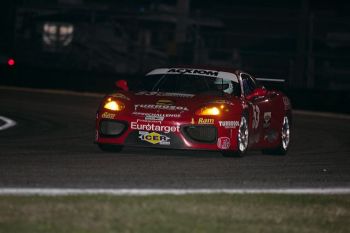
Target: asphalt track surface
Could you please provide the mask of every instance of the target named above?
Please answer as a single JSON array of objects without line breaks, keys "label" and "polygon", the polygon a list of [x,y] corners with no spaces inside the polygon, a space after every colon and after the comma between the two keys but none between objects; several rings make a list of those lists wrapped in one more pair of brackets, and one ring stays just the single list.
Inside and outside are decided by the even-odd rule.
[{"label": "asphalt track surface", "polygon": [[250,152],[243,158],[225,158],[216,152],[126,148],[120,153],[108,153],[100,151],[93,143],[95,112],[101,98],[75,95],[53,94],[24,91],[6,90],[0,88],[0,115],[18,122],[16,126],[0,131],[0,188],[78,188],[155,189],[217,189],[262,188],[323,188],[350,187],[350,118],[344,118],[299,114],[294,115],[292,146],[287,156],[278,156],[264,155],[257,151]]}]

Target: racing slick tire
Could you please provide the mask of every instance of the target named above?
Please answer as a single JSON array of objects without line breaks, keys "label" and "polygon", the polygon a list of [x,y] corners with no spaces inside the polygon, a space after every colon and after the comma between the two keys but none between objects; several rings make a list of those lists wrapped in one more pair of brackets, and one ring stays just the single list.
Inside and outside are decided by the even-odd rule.
[{"label": "racing slick tire", "polygon": [[264,154],[277,155],[286,155],[288,151],[290,145],[291,127],[291,121],[290,117],[286,115],[287,116],[284,116],[281,129],[281,133],[280,142],[277,148],[266,149],[262,150],[263,155]]},{"label": "racing slick tire", "polygon": [[247,115],[243,115],[241,118],[240,124],[237,136],[237,146],[238,150],[236,151],[223,151],[222,153],[224,157],[243,157],[247,150],[248,146],[249,138],[249,134],[248,119]]},{"label": "racing slick tire", "polygon": [[123,147],[124,146],[119,145],[103,144],[97,144],[100,150],[105,151],[103,152],[108,152],[113,153],[114,151],[114,153],[122,151]]}]

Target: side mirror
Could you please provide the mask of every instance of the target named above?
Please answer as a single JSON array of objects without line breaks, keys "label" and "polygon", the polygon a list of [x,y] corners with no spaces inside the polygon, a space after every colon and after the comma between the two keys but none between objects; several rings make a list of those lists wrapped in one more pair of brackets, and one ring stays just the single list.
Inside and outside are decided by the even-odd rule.
[{"label": "side mirror", "polygon": [[267,94],[267,90],[263,87],[259,87],[255,89],[251,94],[246,97],[247,100],[253,100],[255,98],[263,97]]},{"label": "side mirror", "polygon": [[116,87],[122,90],[127,91],[129,90],[128,85],[126,80],[119,80],[115,82]]}]

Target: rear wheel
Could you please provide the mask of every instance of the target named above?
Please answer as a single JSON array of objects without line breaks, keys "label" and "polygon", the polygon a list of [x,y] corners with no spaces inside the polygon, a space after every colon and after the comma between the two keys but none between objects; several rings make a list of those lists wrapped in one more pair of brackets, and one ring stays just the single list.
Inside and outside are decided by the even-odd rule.
[{"label": "rear wheel", "polygon": [[263,150],[264,155],[265,154],[282,155],[286,155],[287,152],[289,148],[290,142],[291,130],[290,123],[290,119],[288,116],[284,116],[281,130],[281,134],[280,143],[278,147],[270,149],[267,149]]},{"label": "rear wheel", "polygon": [[98,144],[99,149],[106,152],[120,152],[123,148],[123,146],[119,145],[103,144]]},{"label": "rear wheel", "polygon": [[238,150],[236,151],[226,151],[222,152],[223,156],[228,157],[243,157],[246,152],[247,148],[248,148],[249,136],[248,121],[246,116],[242,116],[241,119],[237,137],[237,146]]}]

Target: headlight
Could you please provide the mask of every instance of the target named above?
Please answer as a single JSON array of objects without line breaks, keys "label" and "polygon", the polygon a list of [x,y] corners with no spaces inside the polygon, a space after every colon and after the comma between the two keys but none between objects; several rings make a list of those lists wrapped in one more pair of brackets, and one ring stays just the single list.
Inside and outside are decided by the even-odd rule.
[{"label": "headlight", "polygon": [[217,107],[204,107],[196,111],[196,115],[202,116],[203,115],[211,115],[213,116],[220,115],[220,109]]},{"label": "headlight", "polygon": [[113,100],[112,98],[108,98],[104,104],[103,107],[106,109],[114,111],[120,111],[124,109],[125,107],[125,105],[121,102],[117,100]]}]

